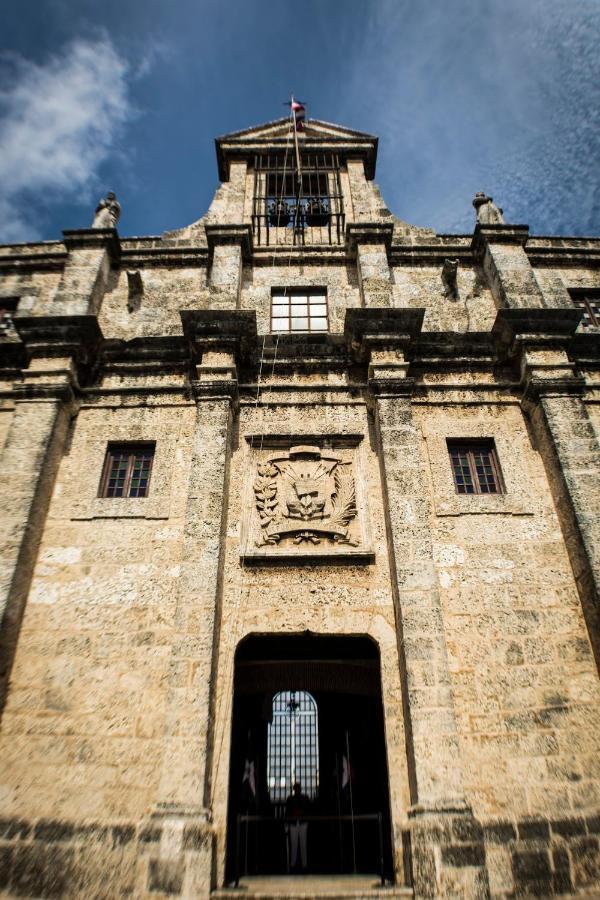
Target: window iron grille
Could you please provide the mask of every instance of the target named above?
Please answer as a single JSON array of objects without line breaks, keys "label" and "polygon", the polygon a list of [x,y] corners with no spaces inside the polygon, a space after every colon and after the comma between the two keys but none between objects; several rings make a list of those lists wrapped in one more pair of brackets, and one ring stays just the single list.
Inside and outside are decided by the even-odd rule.
[{"label": "window iron grille", "polygon": [[272,293],[271,306],[271,333],[294,333],[299,332],[319,333],[328,332],[328,319],[327,296],[325,289],[274,289]]},{"label": "window iron grille", "polygon": [[581,290],[574,290],[570,292],[573,305],[577,308],[582,310],[583,314],[580,323],[581,327],[585,329],[600,327],[600,289],[585,289]]},{"label": "window iron grille", "polygon": [[494,443],[490,440],[473,442],[467,441],[448,441],[448,448],[456,492],[460,494],[497,494],[504,493],[504,485]]},{"label": "window iron grille", "polygon": [[273,696],[272,709],[272,721],[268,727],[267,762],[267,781],[270,799],[273,804],[283,804],[292,792],[293,785],[297,782],[301,783],[302,791],[313,801],[318,794],[319,784],[318,714],[316,702],[310,693],[303,691],[282,691]]},{"label": "window iron grille", "polygon": [[109,444],[106,454],[104,466],[99,489],[99,496],[106,498],[143,498],[148,496],[150,479],[155,448],[153,444]]},{"label": "window iron grille", "polygon": [[344,212],[338,155],[331,153],[308,153],[301,156],[301,171],[299,176],[294,151],[286,153],[263,154],[255,157],[255,177],[252,221],[254,238],[259,245],[320,243],[341,244],[344,239]]}]

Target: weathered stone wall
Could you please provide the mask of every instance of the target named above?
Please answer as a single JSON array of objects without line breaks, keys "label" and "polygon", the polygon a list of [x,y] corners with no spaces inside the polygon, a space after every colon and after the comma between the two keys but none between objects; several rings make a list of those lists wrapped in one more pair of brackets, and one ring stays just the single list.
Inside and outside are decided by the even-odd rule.
[{"label": "weathered stone wall", "polygon": [[[572,304],[571,298],[568,292],[569,288],[600,288],[600,271],[596,268],[591,268],[572,266],[565,268],[543,267],[537,266],[533,269],[535,278],[541,289],[544,296],[545,305],[550,308],[555,307],[569,308]],[[531,252],[535,254],[536,242],[529,240],[528,247],[532,244]],[[580,332],[585,330],[581,324],[579,330]]]},{"label": "weathered stone wall", "polygon": [[204,309],[209,307],[206,267],[188,268],[170,268],[166,266],[154,266],[139,269],[143,285],[143,294],[133,310],[128,309],[129,295],[127,272],[125,266],[112,272],[98,317],[100,326],[105,336],[129,340],[135,337],[181,334],[181,321],[178,310],[186,308]]},{"label": "weathered stone wall", "polygon": [[347,308],[357,307],[361,305],[356,269],[348,265],[304,265],[300,267],[293,265],[266,265],[252,268],[244,267],[241,297],[242,309],[256,310],[258,333],[270,333],[270,323],[271,288],[300,287],[312,288],[325,287],[327,291],[328,310],[331,333],[343,333],[345,312]]},{"label": "weathered stone wall", "polygon": [[[442,598],[468,797],[478,817],[582,815],[600,804],[600,688],[578,594],[539,452],[533,447],[518,403],[496,402],[475,407],[421,406],[415,409],[425,437],[422,463],[429,475],[435,510],[434,537],[436,564]],[[505,496],[463,496],[455,495],[445,439],[458,437],[494,438],[506,485]]]},{"label": "weathered stone wall", "polygon": [[[3,273],[0,279],[1,297],[8,297],[13,296],[21,298],[19,304],[19,313],[33,315],[45,315],[49,314],[52,302],[61,279],[62,260],[60,261],[58,271],[39,272],[33,271],[13,272]],[[56,247],[63,255],[65,252],[64,246],[57,243]],[[19,248],[18,256],[27,258],[23,248]],[[43,246],[37,249],[43,251]]]},{"label": "weathered stone wall", "polygon": [[[402,871],[402,830],[409,801],[399,665],[393,600],[391,592],[377,454],[371,442],[370,425],[365,404],[342,397],[324,404],[316,402],[318,395],[271,394],[267,386],[261,398],[269,405],[256,407],[252,401],[240,405],[239,438],[231,460],[230,500],[226,546],[215,714],[215,747],[212,792],[219,872],[223,871],[228,788],[234,654],[241,638],[253,633],[300,633],[308,629],[319,634],[369,635],[377,642],[381,656],[382,686],[390,786],[390,796],[397,868]],[[297,562],[285,567],[240,565],[240,542],[244,505],[249,503],[257,460],[265,455],[260,449],[260,436],[292,436],[290,443],[305,443],[301,435],[309,435],[311,443],[350,434],[360,435],[361,474],[364,479],[375,564],[310,564],[310,547],[298,547]],[[256,447],[251,447],[247,438],[254,435]]]},{"label": "weathered stone wall", "polygon": [[497,310],[495,303],[482,271],[479,267],[470,267],[459,265],[457,276],[458,297],[454,299],[444,295],[444,285],[441,279],[442,265],[434,266],[396,266],[392,267],[394,307],[399,308],[409,307],[426,309],[423,331],[488,331],[494,322]]},{"label": "weathered stone wall", "polygon": [[[600,287],[597,240],[528,237],[526,226],[477,226],[474,236],[439,236],[394,219],[373,182],[374,156],[358,139],[340,174],[348,232],[338,244],[291,245],[292,229],[279,229],[286,248],[250,246],[254,173],[237,152],[205,218],[160,237],[117,239],[115,233],[67,232],[64,241],[19,246],[0,253],[0,297],[20,296],[19,316],[95,315],[105,338],[100,349],[65,337],[62,351],[32,326],[17,351],[6,344],[0,416],[8,584],[22,555],[24,611],[0,737],[0,890],[11,896],[206,896],[224,878],[235,650],[252,633],[369,635],[380,650],[395,871],[399,882],[408,876],[409,840],[417,896],[503,897],[592,891],[600,882],[600,687],[590,639],[593,586],[579,565],[597,566],[594,540],[580,540],[598,527],[590,481],[600,430],[597,353],[588,334],[572,336],[565,319],[523,320],[506,341],[494,323],[499,309],[569,310],[568,287]],[[342,446],[357,470],[360,541],[332,545],[329,559],[301,543],[287,559],[261,559],[249,536],[256,468],[273,443]],[[271,288],[327,288],[331,341],[268,341]],[[149,498],[131,500],[97,498],[108,441],[157,441]],[[457,496],[446,447],[447,438],[494,438],[507,492],[501,495]],[[255,312],[259,334],[226,331],[235,318],[201,319],[199,336],[183,330],[179,310],[235,310]],[[362,337],[342,342],[347,310],[371,314]],[[444,260],[458,258],[457,295],[451,297],[441,276]]]},{"label": "weathered stone wall", "polygon": [[[6,815],[80,818],[142,817],[154,804],[163,748],[164,700],[170,677],[168,669],[169,633],[173,626],[175,586],[177,582],[194,410],[185,404],[154,409],[109,407],[83,408],[78,415],[67,454],[60,467],[22,627],[2,729],[1,778],[2,809]],[[156,453],[151,496],[139,500],[97,500],[98,485],[108,440],[156,440]]]}]

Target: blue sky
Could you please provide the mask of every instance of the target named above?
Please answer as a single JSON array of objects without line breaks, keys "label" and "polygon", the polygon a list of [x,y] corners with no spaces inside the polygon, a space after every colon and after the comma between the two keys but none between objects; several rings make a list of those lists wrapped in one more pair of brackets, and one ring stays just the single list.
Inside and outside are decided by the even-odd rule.
[{"label": "blue sky", "polygon": [[3,9],[3,45],[0,57],[0,241],[60,239],[62,229],[89,226],[97,199],[113,188],[123,206],[120,235],[155,234],[188,224],[205,213],[217,185],[213,137],[280,117],[290,90],[307,102],[309,116],[378,134],[380,146],[376,179],[389,206],[401,219],[442,232],[466,233],[473,228],[472,196],[478,189],[491,193],[512,222],[528,223],[537,234],[600,234],[600,0],[295,0],[34,0]]}]

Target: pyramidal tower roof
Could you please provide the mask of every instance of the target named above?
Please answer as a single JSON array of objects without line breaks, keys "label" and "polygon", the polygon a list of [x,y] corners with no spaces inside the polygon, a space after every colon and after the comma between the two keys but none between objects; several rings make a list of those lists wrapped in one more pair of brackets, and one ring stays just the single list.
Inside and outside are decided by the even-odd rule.
[{"label": "pyramidal tower roof", "polygon": [[[378,140],[376,136],[335,124],[315,119],[307,119],[302,131],[296,132],[301,151],[312,152],[335,152],[344,157],[363,158],[368,179],[373,179],[375,172]],[[294,130],[290,116],[282,118],[246,129],[230,133],[217,138],[215,142],[220,180],[227,181],[229,177],[229,161],[233,158],[247,158],[259,153],[276,152],[283,149],[294,141]]]}]

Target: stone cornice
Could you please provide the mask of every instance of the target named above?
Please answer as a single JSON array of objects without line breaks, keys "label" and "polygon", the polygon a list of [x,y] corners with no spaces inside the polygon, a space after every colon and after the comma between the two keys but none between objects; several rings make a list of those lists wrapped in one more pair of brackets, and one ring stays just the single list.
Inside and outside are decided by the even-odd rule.
[{"label": "stone cornice", "polygon": [[222,349],[226,352],[230,352],[242,359],[247,358],[255,348],[257,338],[256,315],[255,311],[245,310],[181,310],[180,314],[185,338],[191,347],[193,356],[203,353],[206,349],[215,350]]},{"label": "stone cornice", "polygon": [[252,257],[253,242],[251,226],[248,224],[228,224],[206,223],[205,228],[209,251],[212,255],[215,246],[224,244],[237,245],[241,246],[243,259],[248,260]]},{"label": "stone cornice", "polygon": [[14,400],[19,402],[32,401],[58,401],[66,403],[71,403],[75,397],[73,384],[68,380],[56,382],[17,382],[12,385],[12,396]]},{"label": "stone cornice", "polygon": [[498,344],[501,356],[511,355],[517,343],[532,343],[566,347],[570,344],[581,319],[582,311],[578,309],[561,308],[547,309],[534,308],[512,309],[505,308],[498,311],[491,333]]},{"label": "stone cornice", "polygon": [[570,376],[562,378],[542,378],[535,376],[529,376],[525,381],[523,386],[522,399],[525,404],[528,401],[536,401],[544,397],[573,396],[583,396],[586,390],[586,383],[584,378],[580,377]]},{"label": "stone cornice", "polygon": [[445,258],[458,259],[462,264],[472,265],[474,261],[471,245],[459,244],[399,244],[394,243],[389,250],[390,265],[443,265]]},{"label": "stone cornice", "polygon": [[99,228],[92,228],[88,229],[63,230],[63,239],[65,246],[69,252],[78,249],[106,249],[114,262],[118,261],[120,257],[120,240],[116,228],[103,229]]},{"label": "stone cornice", "polygon": [[471,247],[473,254],[477,257],[481,257],[485,251],[488,244],[510,244],[518,246],[525,247],[529,238],[529,229],[528,225],[513,225],[503,224],[491,225],[482,225],[478,223],[475,228],[472,241]]},{"label": "stone cornice", "polygon": [[399,348],[405,350],[420,334],[426,309],[357,308],[347,310],[345,319],[344,333],[349,350],[359,360],[366,360],[374,346],[390,349]]},{"label": "stone cornice", "polygon": [[53,357],[74,356],[77,362],[90,365],[96,357],[103,338],[96,315],[56,316],[16,316],[13,320],[15,328],[27,350],[28,356]]},{"label": "stone cornice", "polygon": [[[16,253],[4,253],[0,251],[0,272],[6,274],[23,272],[24,273],[51,271],[62,271],[69,254],[62,244],[53,244],[53,249],[46,251],[20,254]],[[15,294],[29,292],[21,286],[20,289],[15,289]]]},{"label": "stone cornice", "polygon": [[369,381],[369,389],[372,395],[378,399],[397,398],[410,398],[414,393],[417,385],[415,379],[411,377],[400,377],[396,378],[371,378]]},{"label": "stone cornice", "polygon": [[[369,136],[337,137],[332,134],[326,134],[310,136],[306,133],[301,140],[301,152],[337,153],[343,160],[349,158],[364,159],[366,177],[371,180],[374,178],[378,143],[377,138]],[[220,181],[224,182],[229,180],[229,160],[234,159],[253,159],[256,154],[283,151],[289,146],[289,135],[267,135],[263,138],[250,134],[241,137],[226,136],[216,139],[215,143]]]},{"label": "stone cornice", "polygon": [[238,384],[236,380],[218,379],[212,380],[194,380],[190,381],[190,388],[193,398],[196,402],[207,401],[225,400],[237,406],[238,400]]},{"label": "stone cornice", "polygon": [[201,268],[208,266],[209,252],[208,247],[194,246],[171,246],[167,245],[159,247],[134,247],[127,248],[121,245],[121,266],[128,269],[153,267],[151,266],[172,267]]},{"label": "stone cornice", "polygon": [[356,222],[354,223],[349,223],[346,228],[346,247],[347,251],[351,257],[355,256],[358,244],[384,244],[388,252],[391,246],[393,234],[393,223],[369,222]]}]

